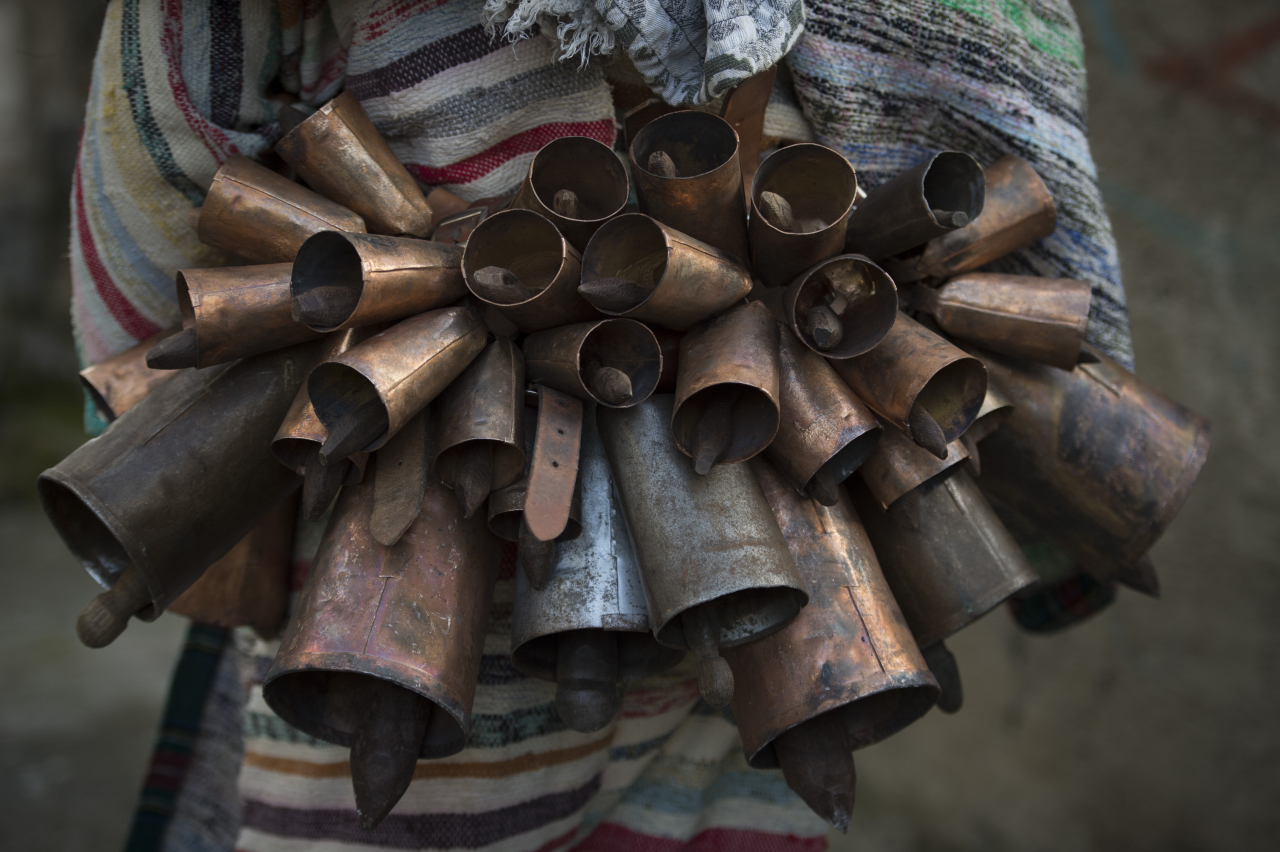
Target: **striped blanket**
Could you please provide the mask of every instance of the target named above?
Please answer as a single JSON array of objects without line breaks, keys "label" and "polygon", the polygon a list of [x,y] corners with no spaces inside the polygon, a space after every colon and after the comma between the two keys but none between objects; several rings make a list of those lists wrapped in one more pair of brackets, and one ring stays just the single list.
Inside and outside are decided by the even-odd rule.
[{"label": "striped blanket", "polygon": [[[617,126],[603,62],[559,64],[559,45],[541,36],[505,44],[486,34],[479,0],[110,0],[98,50],[72,195],[73,322],[83,361],[98,361],[177,321],[173,276],[178,268],[225,264],[230,259],[198,243],[187,221],[220,164],[232,153],[262,156],[279,134],[273,99],[284,93],[316,107],[345,87],[355,93],[398,155],[420,180],[474,199],[513,190],[539,146],[561,135],[586,135],[611,145]],[[594,736],[567,731],[553,711],[553,687],[518,676],[508,658],[513,563],[509,558],[495,598],[469,749],[450,759],[422,763],[406,796],[373,836],[356,828],[346,751],[307,738],[275,717],[262,701],[259,685],[274,649],[241,633],[221,664],[163,846],[185,850],[269,850],[467,847],[500,850],[822,849],[825,829],[775,773],[747,770],[733,723],[700,703],[691,669],[683,668],[630,690],[618,722]],[[983,161],[1013,150],[1032,161],[1061,205],[1056,236],[1004,262],[1006,267],[1089,279],[1097,295],[1090,337],[1124,361],[1130,356],[1116,256],[1086,143],[1080,35],[1066,0],[809,0],[806,30],[787,59],[798,102],[819,140],[847,154],[869,188],[939,147],[970,149]],[[770,126],[798,123],[784,91],[771,102]],[[221,800],[238,764],[240,802]]]}]

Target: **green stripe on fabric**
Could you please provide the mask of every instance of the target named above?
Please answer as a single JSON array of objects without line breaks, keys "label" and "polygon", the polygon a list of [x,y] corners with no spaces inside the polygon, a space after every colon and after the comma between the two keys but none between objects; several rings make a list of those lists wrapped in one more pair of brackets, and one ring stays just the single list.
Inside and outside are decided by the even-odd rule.
[{"label": "green stripe on fabric", "polygon": [[1002,18],[1021,31],[1028,44],[1037,50],[1080,68],[1084,67],[1083,44],[1074,32],[1062,22],[1050,20],[1043,17],[1024,0],[998,0],[994,3],[989,0],[936,0],[940,5],[990,21],[997,17]]}]

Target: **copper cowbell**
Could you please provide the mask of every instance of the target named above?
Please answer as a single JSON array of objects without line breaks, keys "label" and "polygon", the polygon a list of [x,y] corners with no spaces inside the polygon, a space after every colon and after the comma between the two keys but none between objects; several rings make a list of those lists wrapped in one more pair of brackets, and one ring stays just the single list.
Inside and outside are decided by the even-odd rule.
[{"label": "copper cowbell", "polygon": [[175,333],[174,328],[156,334],[115,355],[87,367],[79,372],[81,386],[89,397],[100,416],[109,423],[137,404],[158,386],[177,375],[176,371],[150,369],[146,363],[146,353],[163,339]]}]

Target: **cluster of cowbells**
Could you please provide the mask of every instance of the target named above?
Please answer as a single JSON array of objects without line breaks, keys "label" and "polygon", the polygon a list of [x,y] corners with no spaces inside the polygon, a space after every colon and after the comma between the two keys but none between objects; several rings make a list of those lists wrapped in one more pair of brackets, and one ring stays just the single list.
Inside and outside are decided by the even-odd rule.
[{"label": "cluster of cowbells", "polygon": [[625,683],[667,670],[693,651],[705,701],[732,709],[751,766],[781,767],[790,786],[830,823],[846,828],[855,796],[852,751],[890,736],[935,706],[959,708],[959,675],[942,641],[1010,597],[1055,581],[1037,576],[988,501],[988,494],[1061,547],[1087,576],[1157,593],[1147,552],[1183,502],[1208,451],[1208,424],[1084,343],[1091,288],[1084,282],[971,271],[1053,232],[1055,204],[1034,170],[1012,155],[983,168],[968,154],[943,151],[865,195],[845,157],[818,144],[783,144],[762,159],[760,86],[715,113],[658,109],[627,123],[627,157],[585,137],[558,138],[537,153],[516,196],[469,203],[440,188],[424,195],[349,93],[307,116],[286,107],[277,154],[307,186],[239,157],[219,170],[195,224],[201,240],[260,265],[181,270],[176,283],[183,325],[82,374],[110,427],[39,479],[41,501],[66,543],[107,591],[86,606],[77,627],[87,645],[109,644],[128,622],[215,601],[230,622],[279,631],[294,510],[329,523],[264,688],[265,701],[296,729],[352,749],[353,783],[362,824],[375,826],[407,789],[416,759],[452,755],[465,747],[502,539],[518,544],[512,660],[519,671],[557,684],[557,710],[570,729],[600,730],[617,714]]}]

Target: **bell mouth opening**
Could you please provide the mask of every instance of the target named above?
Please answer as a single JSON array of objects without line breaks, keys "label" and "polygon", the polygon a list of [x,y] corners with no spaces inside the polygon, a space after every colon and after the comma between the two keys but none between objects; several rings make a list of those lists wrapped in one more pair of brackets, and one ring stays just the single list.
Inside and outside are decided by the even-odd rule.
[{"label": "bell mouth opening", "polygon": [[[404,689],[395,679],[356,672],[310,668],[282,674],[270,679],[263,687],[264,698],[273,711],[293,727],[315,738],[346,747],[352,746],[357,728],[367,713],[367,699],[362,695],[375,680],[388,680]],[[458,722],[450,713],[435,702],[411,690],[430,706],[430,717],[419,754],[420,758],[440,757],[456,753],[465,746],[466,736]],[[357,662],[367,664],[371,661],[366,658],[357,658]]]},{"label": "bell mouth opening", "polygon": [[[757,171],[751,190],[752,216],[777,234],[790,236],[821,233],[837,227],[842,227],[852,211],[857,190],[857,179],[853,168],[843,156],[825,146],[809,143],[802,143],[781,149],[768,158]],[[800,231],[782,231],[760,212],[760,195],[766,191],[778,194],[790,204]]]},{"label": "bell mouth opening", "polygon": [[[792,285],[792,290],[787,297],[787,308],[793,331],[810,349],[827,358],[842,360],[864,354],[874,348],[888,333],[895,322],[898,310],[897,290],[892,278],[873,262],[861,255],[842,255],[821,263],[801,275]],[[809,311],[823,305],[836,314],[844,330],[839,343],[828,349],[820,348],[810,331]]]},{"label": "bell mouth opening", "polygon": [[319,449],[321,443],[310,439],[302,438],[281,438],[274,441],[271,446],[272,455],[278,462],[298,474],[303,475],[305,467],[311,452]]},{"label": "bell mouth opening", "polygon": [[436,470],[442,481],[452,487],[456,487],[457,477],[456,467],[464,449],[481,446],[488,446],[491,456],[490,491],[496,491],[511,485],[523,473],[526,463],[526,458],[523,449],[502,441],[487,439],[474,439],[460,442],[442,451],[437,457],[435,463]]},{"label": "bell mouth opening", "polygon": [[915,398],[914,403],[922,406],[941,427],[946,444],[956,440],[972,423],[976,417],[986,393],[987,379],[986,369],[979,360],[971,357],[964,357],[946,365],[931,377]]},{"label": "bell mouth opening", "polygon": [[[662,371],[662,359],[660,347],[654,333],[640,322],[624,319],[611,319],[599,322],[584,338],[578,350],[577,363],[579,378],[583,385],[599,404],[611,408],[628,408],[645,400],[654,392]],[[594,381],[593,372],[601,368],[609,368],[623,372],[630,381],[631,394],[624,402],[607,402],[593,388]]]},{"label": "bell mouth opening", "polygon": [[196,328],[196,319],[193,304],[191,298],[189,284],[183,271],[179,270],[176,274],[175,278],[177,298],[183,329]]},{"label": "bell mouth opening", "polygon": [[879,442],[881,429],[877,425],[863,432],[844,446],[818,469],[828,471],[836,484],[840,485],[862,465],[875,449]]},{"label": "bell mouth opening", "polygon": [[[807,603],[808,595],[796,589],[780,586],[746,589],[719,597],[710,602],[715,608],[720,631],[719,646],[727,648],[764,638],[785,627]],[[689,651],[684,634],[682,615],[673,618],[657,632],[657,640],[668,647]]]},{"label": "bell mouth opening", "polygon": [[[462,260],[462,272],[469,292],[482,302],[502,308],[531,304],[536,301],[563,272],[569,260],[565,240],[551,221],[533,210],[512,209],[495,214],[477,225],[468,240]],[[498,267],[514,274],[524,286],[535,292],[533,296],[517,302],[495,302],[481,295],[474,284],[475,272],[490,267]]]},{"label": "bell mouth opening", "polygon": [[985,194],[985,179],[982,169],[973,157],[962,152],[946,151],[938,154],[931,163],[924,176],[922,184],[923,197],[930,211],[964,212],[970,222],[978,218],[984,208]]},{"label": "bell mouth opening", "polygon": [[[50,518],[63,541],[94,580],[105,588],[110,589],[124,570],[134,563],[127,550],[110,528],[73,486],[46,473],[39,478],[37,485],[38,496],[46,516]],[[144,616],[152,608],[148,606],[140,615]]]},{"label": "bell mouth opening", "polygon": [[632,281],[650,290],[648,297],[620,312],[599,308],[602,314],[619,315],[633,312],[648,302],[665,276],[670,249],[662,227],[648,215],[635,213],[617,217],[600,228],[587,245],[582,261],[582,283],[607,278],[620,278]]},{"label": "bell mouth opening", "polygon": [[[314,331],[327,332],[335,330],[348,321],[355,312],[363,292],[363,264],[358,249],[344,233],[335,231],[323,231],[308,238],[298,250],[291,274],[290,297],[295,300],[318,288],[325,288],[325,323],[309,321],[304,318],[298,320]],[[295,320],[298,315],[295,301]]]},{"label": "bell mouth opening", "polygon": [[[685,652],[660,645],[649,632],[635,632],[623,630],[609,630],[594,627],[582,629],[606,633],[616,637],[618,653],[618,680],[620,684],[635,681],[660,674],[672,668],[684,659]],[[512,651],[512,666],[525,675],[552,682],[556,681],[558,638],[563,631],[530,639]]]},{"label": "bell mouth opening", "polygon": [[704,388],[683,401],[673,415],[673,429],[679,449],[693,459],[693,438],[699,422],[708,406],[725,395],[738,394],[731,408],[731,435],[724,452],[718,464],[731,464],[746,460],[763,451],[772,441],[778,430],[780,414],[777,405],[764,391],[754,386],[732,382],[724,382]]},{"label": "bell mouth opening", "polygon": [[577,196],[580,216],[560,217],[570,221],[597,222],[606,220],[622,210],[629,197],[629,182],[625,169],[611,148],[594,139],[574,136],[556,139],[542,148],[534,158],[530,174],[532,187],[540,202],[550,211],[554,211],[553,200],[560,190],[570,190]]},{"label": "bell mouth opening", "polygon": [[329,431],[348,415],[361,408],[375,408],[382,424],[377,438],[358,451],[373,451],[386,442],[390,423],[388,411],[372,382],[365,376],[354,368],[342,363],[326,362],[315,366],[308,378],[307,389],[317,417]]},{"label": "bell mouth opening", "polygon": [[734,158],[738,151],[738,137],[732,127],[720,117],[704,112],[684,110],[662,116],[651,121],[637,134],[631,145],[631,159],[633,164],[652,178],[662,178],[648,169],[649,158],[658,151],[664,152],[672,160],[678,176],[663,180],[677,180],[697,178],[722,168]]}]

